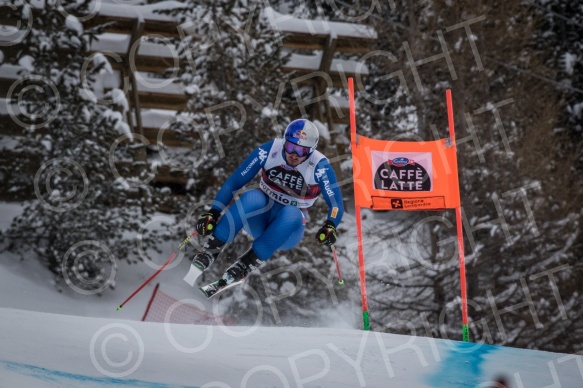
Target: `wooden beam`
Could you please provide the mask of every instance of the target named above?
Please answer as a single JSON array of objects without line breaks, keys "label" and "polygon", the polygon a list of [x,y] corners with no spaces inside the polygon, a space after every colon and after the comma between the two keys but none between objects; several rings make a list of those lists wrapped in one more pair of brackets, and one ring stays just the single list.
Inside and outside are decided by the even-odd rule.
[{"label": "wooden beam", "polygon": [[140,104],[141,108],[151,109],[172,110],[184,110],[187,108],[187,104],[189,97],[185,95],[172,95],[157,93],[140,92]]},{"label": "wooden beam", "polygon": [[[181,60],[173,43],[163,39],[142,39],[139,41],[131,40],[131,34],[106,34],[97,35],[95,40],[91,44],[89,51],[91,53],[104,52],[114,68],[119,68],[122,61],[131,65],[139,71],[162,74],[170,68],[181,67]],[[109,53],[114,53],[122,59],[119,62]],[[145,35],[140,35],[141,39]]]},{"label": "wooden beam", "polygon": [[[7,65],[0,65],[0,98],[8,98],[8,93],[13,84],[21,77],[28,73],[22,67],[23,73],[21,74],[17,74],[19,69],[17,66]],[[13,91],[12,97],[16,97],[19,92],[22,88],[22,84]]]},{"label": "wooden beam", "polygon": [[14,121],[10,115],[6,114],[0,114],[0,135],[15,137],[24,135],[24,129],[18,124]]},{"label": "wooden beam", "polygon": [[340,117],[335,109],[331,109],[332,122],[335,124],[348,124],[350,123],[349,112],[342,109],[343,117]]},{"label": "wooden beam", "polygon": [[8,96],[8,92],[10,88],[16,80],[10,79],[0,78],[0,98],[7,98]]},{"label": "wooden beam", "polygon": [[299,49],[320,50],[325,50],[327,43],[327,38],[330,34],[334,34],[338,39],[336,51],[357,53],[368,52],[373,46],[377,38],[377,34],[373,27],[355,23],[340,22],[321,20],[310,20],[279,13],[271,7],[264,8],[264,15],[269,22],[274,33],[282,35],[284,47]]},{"label": "wooden beam", "polygon": [[[326,43],[326,46],[323,52],[319,70],[326,72],[330,70],[332,63],[334,54],[336,50],[337,36],[335,31],[331,30]],[[326,116],[326,121],[328,125],[328,129],[332,130],[333,121],[330,107],[330,103],[328,97],[324,101],[324,105]],[[317,89],[319,89],[319,95],[326,93],[327,85],[323,79],[317,84]]]},{"label": "wooden beam", "polygon": [[[168,71],[173,69],[176,63],[172,58],[164,58],[145,56],[137,55],[134,62],[137,71],[142,72],[147,72],[162,75]],[[115,61],[110,58],[110,64],[113,69],[121,69],[124,65]],[[127,57],[124,55],[120,55],[120,57],[124,62],[127,61]],[[179,61],[179,66],[181,63]]]},{"label": "wooden beam", "polygon": [[[133,19],[129,18],[107,16],[101,15],[96,15],[95,17],[83,23],[86,29],[97,27],[106,23],[111,23],[103,29],[106,32],[125,34],[130,34],[133,26]],[[178,27],[179,23],[158,22],[149,20],[145,22],[144,34],[149,35],[157,35],[167,37],[173,37],[178,38],[179,34]]]},{"label": "wooden beam", "polygon": [[[165,129],[162,140],[165,146],[170,147],[192,148],[196,141],[190,141],[185,139],[174,131],[169,129]],[[148,140],[152,144],[158,144],[158,135],[160,131],[160,128],[148,127],[143,127],[144,135]]]},{"label": "wooden beam", "polygon": [[[319,37],[308,34],[296,34],[292,35],[286,35],[283,39],[283,47],[292,49],[303,50],[323,50],[326,45],[327,36],[325,35]],[[350,39],[344,39],[338,38],[337,43],[337,51],[352,54],[360,54],[369,52],[374,49],[375,40],[359,39],[354,38]]]},{"label": "wooden beam", "polygon": [[[118,33],[131,34],[133,27],[133,23],[136,18],[142,19],[145,23],[145,34],[159,35],[169,37],[179,37],[178,27],[180,24],[177,17],[173,18],[167,15],[156,14],[148,6],[132,5],[122,5],[99,2],[99,11],[94,15],[78,15],[82,22],[84,28],[88,29],[100,26],[109,23],[105,31]],[[10,9],[8,14],[4,13],[0,16],[0,25],[13,26],[28,22],[20,17],[24,5],[15,3],[15,10]],[[42,4],[27,4],[32,12],[33,25],[39,25],[40,18],[36,17],[41,13]],[[145,17],[139,16],[145,13]],[[66,16],[62,16],[64,20]]]},{"label": "wooden beam", "polygon": [[[289,57],[287,63],[282,66],[282,70],[286,72],[295,72],[304,79],[296,81],[300,83],[313,82],[313,81],[320,82],[322,77],[317,74],[318,71],[322,71],[329,75],[333,83],[332,87],[345,89],[348,77],[366,77],[369,73],[367,66],[363,65],[358,65],[358,62],[354,60],[332,59],[334,52],[329,49],[324,52],[313,55],[293,54]],[[313,73],[315,77],[303,77]],[[333,44],[334,40],[331,40],[329,44]]]},{"label": "wooden beam", "polygon": [[336,34],[332,31],[327,38],[325,47],[324,47],[319,68],[320,71],[324,71],[326,72],[330,70],[337,45],[337,38]]},{"label": "wooden beam", "polygon": [[134,26],[134,20],[139,19],[144,23],[144,35],[158,35],[168,37],[179,37],[178,25],[180,25],[179,16],[173,16],[162,14],[157,10],[165,10],[177,5],[175,2],[168,1],[154,4],[142,5],[129,5],[110,3],[102,3],[97,14],[83,22],[85,28],[90,28],[109,23],[104,31],[125,34],[131,34]]},{"label": "wooden beam", "polygon": [[[174,171],[167,165],[161,165],[156,168],[156,173],[151,182],[156,183],[166,183],[186,185],[187,181],[185,173],[181,171]],[[142,172],[144,168],[135,163],[129,162],[117,162],[115,165],[118,172],[122,178],[138,177]]]},{"label": "wooden beam", "polygon": [[[344,89],[346,81],[345,82],[346,77],[350,77],[350,74],[345,74],[342,76],[338,73],[329,73],[330,78],[332,82],[331,87],[339,89]],[[295,81],[293,81],[299,84],[312,84],[315,82],[320,82],[321,77],[316,77],[312,78],[308,78]],[[307,75],[312,73],[316,74],[313,72],[305,72],[301,71],[298,75],[302,74],[303,75]]]}]

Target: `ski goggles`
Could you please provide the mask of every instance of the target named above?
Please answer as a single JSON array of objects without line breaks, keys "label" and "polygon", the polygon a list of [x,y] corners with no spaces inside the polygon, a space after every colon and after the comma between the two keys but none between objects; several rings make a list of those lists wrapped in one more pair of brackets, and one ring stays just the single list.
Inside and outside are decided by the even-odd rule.
[{"label": "ski goggles", "polygon": [[285,151],[289,154],[296,153],[299,157],[303,157],[309,155],[311,152],[311,148],[309,147],[300,146],[292,143],[288,141],[286,141],[284,147]]}]

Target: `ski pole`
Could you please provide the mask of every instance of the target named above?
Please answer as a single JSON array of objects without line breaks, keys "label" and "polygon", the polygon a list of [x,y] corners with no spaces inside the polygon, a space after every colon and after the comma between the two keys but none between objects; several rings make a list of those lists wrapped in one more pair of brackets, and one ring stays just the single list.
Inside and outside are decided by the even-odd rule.
[{"label": "ski pole", "polygon": [[186,244],[190,239],[198,234],[196,231],[195,231],[184,240],[182,242],[179,246],[162,266],[148,279],[135,291],[122,303],[117,307],[118,311],[130,300],[139,292],[153,279],[175,258],[177,254]]},{"label": "ski pole", "polygon": [[331,245],[331,250],[332,248],[333,255],[335,262],[339,280],[339,284],[343,285],[344,283],[344,279],[343,281],[342,277],[336,252],[336,249],[334,245]]}]

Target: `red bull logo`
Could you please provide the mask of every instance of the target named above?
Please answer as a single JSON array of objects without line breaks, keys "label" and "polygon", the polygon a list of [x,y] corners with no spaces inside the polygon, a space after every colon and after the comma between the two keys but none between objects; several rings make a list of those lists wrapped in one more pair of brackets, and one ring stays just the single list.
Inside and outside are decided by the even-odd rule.
[{"label": "red bull logo", "polygon": [[307,140],[308,138],[307,133],[305,131],[301,130],[296,132],[292,136],[301,140]]}]

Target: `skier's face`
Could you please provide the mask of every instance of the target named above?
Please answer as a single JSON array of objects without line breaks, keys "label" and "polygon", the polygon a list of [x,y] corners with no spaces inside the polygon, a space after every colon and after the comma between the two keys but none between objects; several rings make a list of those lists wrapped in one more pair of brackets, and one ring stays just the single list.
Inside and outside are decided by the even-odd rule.
[{"label": "skier's face", "polygon": [[287,164],[294,167],[300,164],[307,159],[311,151],[309,147],[305,147],[294,144],[286,140],[284,147],[285,155]]},{"label": "skier's face", "polygon": [[305,156],[301,157],[296,154],[298,153],[289,153],[285,150],[285,158],[288,165],[292,167],[296,167],[297,166],[306,160],[308,156]]}]

